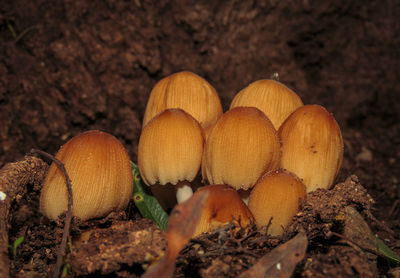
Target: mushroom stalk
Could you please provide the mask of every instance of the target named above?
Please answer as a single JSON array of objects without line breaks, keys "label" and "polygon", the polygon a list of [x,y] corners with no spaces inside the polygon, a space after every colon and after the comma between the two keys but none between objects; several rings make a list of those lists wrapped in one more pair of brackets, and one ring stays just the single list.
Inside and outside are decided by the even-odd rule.
[{"label": "mushroom stalk", "polygon": [[252,188],[250,188],[246,190],[242,189],[237,190],[238,193],[243,202],[247,205],[248,205],[249,198],[250,194]]},{"label": "mushroom stalk", "polygon": [[179,204],[185,201],[190,198],[193,194],[193,191],[191,185],[188,181],[179,181],[175,187],[177,203]]}]

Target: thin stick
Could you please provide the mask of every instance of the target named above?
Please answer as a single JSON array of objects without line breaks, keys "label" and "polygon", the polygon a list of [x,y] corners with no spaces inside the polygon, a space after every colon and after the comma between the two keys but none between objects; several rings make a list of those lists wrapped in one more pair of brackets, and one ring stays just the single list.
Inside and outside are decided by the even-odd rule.
[{"label": "thin stick", "polygon": [[15,38],[14,42],[17,43],[18,43],[18,41],[22,39],[27,33],[35,29],[38,29],[39,27],[39,25],[36,25],[29,27],[23,31],[17,36],[15,36]]},{"label": "thin stick", "polygon": [[395,232],[386,225],[373,216],[371,212],[369,210],[365,210],[365,212],[368,218],[369,218],[376,223],[379,227],[387,232],[391,235],[395,237],[396,236]]},{"label": "thin stick", "polygon": [[52,275],[53,278],[58,278],[60,275],[60,270],[63,263],[63,259],[65,252],[68,237],[72,218],[72,208],[73,204],[72,189],[71,181],[65,168],[64,164],[56,158],[50,154],[46,152],[36,149],[32,149],[30,153],[37,153],[46,157],[50,159],[57,164],[60,169],[63,173],[65,177],[68,194],[68,204],[62,238],[61,242],[60,247],[57,253],[57,258],[56,262],[55,269]]}]

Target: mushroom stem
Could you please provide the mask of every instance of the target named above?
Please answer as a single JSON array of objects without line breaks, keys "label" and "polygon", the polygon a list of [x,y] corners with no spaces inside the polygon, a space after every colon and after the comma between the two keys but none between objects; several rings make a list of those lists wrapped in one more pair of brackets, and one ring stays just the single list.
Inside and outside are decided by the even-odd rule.
[{"label": "mushroom stem", "polygon": [[252,188],[246,190],[242,189],[237,190],[238,193],[240,197],[247,206],[248,204],[248,202],[250,194]]},{"label": "mushroom stem", "polygon": [[188,181],[179,181],[175,187],[177,203],[179,204],[185,201],[190,198],[193,194],[193,191],[191,185]]}]

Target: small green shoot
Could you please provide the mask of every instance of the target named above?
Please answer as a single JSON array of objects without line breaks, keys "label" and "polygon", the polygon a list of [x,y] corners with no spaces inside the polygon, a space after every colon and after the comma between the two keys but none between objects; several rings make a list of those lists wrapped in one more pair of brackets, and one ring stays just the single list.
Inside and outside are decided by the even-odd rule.
[{"label": "small green shoot", "polygon": [[17,254],[17,249],[20,244],[24,241],[24,236],[20,236],[22,237],[17,238],[12,245],[10,243],[9,248],[11,249],[13,257],[13,259],[15,259]]},{"label": "small green shoot", "polygon": [[13,37],[15,40],[17,37],[17,35],[15,30],[11,23],[7,21],[7,26]]},{"label": "small green shoot", "polygon": [[72,245],[72,241],[71,237],[68,237],[67,246],[68,244],[69,252],[72,253],[73,251]]},{"label": "small green shoot", "polygon": [[132,171],[134,179],[134,183],[133,198],[135,204],[139,210],[142,216],[151,220],[155,223],[157,227],[164,231],[166,230],[166,226],[168,221],[168,215],[163,209],[155,197],[145,192],[142,181],[140,177],[138,168],[132,161],[131,163]]},{"label": "small green shoot", "polygon": [[62,277],[66,277],[68,274],[71,268],[71,267],[70,263],[64,263],[62,270],[61,278]]},{"label": "small green shoot", "polygon": [[[66,277],[69,273],[71,269],[71,264],[67,261],[66,260],[65,256],[63,260],[64,261],[61,274],[61,277]],[[70,253],[72,253],[73,252],[72,241],[71,237],[69,235],[68,239],[67,244],[69,252]]]},{"label": "small green shoot", "polygon": [[385,244],[382,240],[377,237],[376,240],[378,248],[378,252],[387,259],[398,266],[400,265],[400,257]]}]

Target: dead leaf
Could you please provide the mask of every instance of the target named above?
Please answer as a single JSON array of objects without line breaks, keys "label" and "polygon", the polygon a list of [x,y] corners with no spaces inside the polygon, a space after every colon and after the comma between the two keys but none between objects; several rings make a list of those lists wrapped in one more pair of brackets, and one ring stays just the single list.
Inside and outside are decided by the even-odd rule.
[{"label": "dead leaf", "polygon": [[268,277],[272,278],[276,277],[283,278],[288,278],[292,276],[295,266],[304,258],[307,248],[307,243],[308,243],[306,235],[304,232],[301,232],[293,238],[287,242],[277,247],[267,254],[262,257],[255,265],[240,275],[239,278],[261,278]]},{"label": "dead leaf", "polygon": [[[377,247],[376,238],[372,232],[369,226],[357,210],[350,206],[347,206],[344,211],[345,212],[344,229],[343,233],[345,237],[355,242],[360,246],[373,250],[377,252],[378,251]],[[372,260],[376,260],[376,255],[366,252],[367,257]],[[350,242],[347,243],[357,250],[362,251],[359,247],[355,245]]]},{"label": "dead leaf", "polygon": [[187,244],[193,235],[197,225],[201,217],[203,208],[210,192],[206,191],[203,191],[201,192],[197,192],[189,199],[183,203],[176,205],[169,216],[166,233],[167,249],[165,256],[147,270],[142,277],[145,278],[167,278],[172,277],[175,267],[175,261],[180,252]]}]

